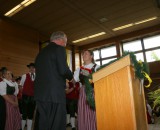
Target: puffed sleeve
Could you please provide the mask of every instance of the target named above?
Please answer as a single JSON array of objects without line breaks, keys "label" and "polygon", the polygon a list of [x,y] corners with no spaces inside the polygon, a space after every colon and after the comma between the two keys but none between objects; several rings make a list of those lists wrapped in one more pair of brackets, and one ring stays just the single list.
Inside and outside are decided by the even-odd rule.
[{"label": "puffed sleeve", "polygon": [[96,64],[95,71],[96,73],[97,69],[101,66],[97,65]]},{"label": "puffed sleeve", "polygon": [[79,78],[80,68],[78,68],[74,73],[74,80],[77,82],[79,82],[80,79]]},{"label": "puffed sleeve", "polygon": [[5,82],[0,82],[0,94],[3,95],[1,96],[6,95],[6,88],[7,86]]},{"label": "puffed sleeve", "polygon": [[16,97],[19,91],[18,85],[15,81],[15,90],[14,94]]}]

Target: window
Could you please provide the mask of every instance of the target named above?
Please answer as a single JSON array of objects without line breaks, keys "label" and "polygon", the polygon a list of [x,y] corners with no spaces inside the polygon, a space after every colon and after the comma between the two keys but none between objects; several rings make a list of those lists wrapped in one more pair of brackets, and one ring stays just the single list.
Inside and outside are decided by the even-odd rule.
[{"label": "window", "polygon": [[117,55],[116,46],[114,45],[110,46],[104,48],[100,48],[93,51],[94,55],[94,59],[96,64],[100,65],[105,64],[111,61],[112,60],[116,59],[117,57]]},{"label": "window", "polygon": [[144,41],[144,48],[147,49],[156,47],[160,47],[160,35],[155,36],[146,38],[142,41]]},{"label": "window", "polygon": [[72,70],[72,51],[67,49],[66,50],[67,58],[67,62],[70,69]]},{"label": "window", "polygon": [[92,52],[94,53],[94,60],[100,59],[99,52],[100,51],[96,50]]},{"label": "window", "polygon": [[135,40],[137,41],[128,42],[123,44],[123,50],[125,51],[129,51],[133,52],[137,51],[142,50],[141,40]]},{"label": "window", "polygon": [[[144,38],[139,39],[141,40],[130,41],[132,42],[123,43],[123,51],[131,51],[135,53],[137,60],[143,60],[141,61],[151,62],[155,61],[160,60],[160,35],[157,35],[155,36]],[[147,59],[144,59],[144,55],[145,57]]]},{"label": "window", "polygon": [[80,66],[80,64],[79,53],[75,53],[75,69],[79,68]]},{"label": "window", "polygon": [[96,61],[94,62],[98,65],[100,65],[100,61]]},{"label": "window", "polygon": [[148,51],[146,52],[146,56],[147,62],[159,61],[160,59],[160,49],[155,49],[157,50]]},{"label": "window", "polygon": [[116,50],[116,46],[110,46],[112,47],[108,47],[101,49],[101,55],[102,57],[100,58],[104,58],[112,56],[116,56],[117,54]]},{"label": "window", "polygon": [[102,60],[102,65],[106,64],[116,59],[117,58],[111,58],[113,59]]},{"label": "window", "polygon": [[144,62],[144,58],[143,53],[136,53],[135,56],[136,54],[136,59],[139,61],[140,60]]}]

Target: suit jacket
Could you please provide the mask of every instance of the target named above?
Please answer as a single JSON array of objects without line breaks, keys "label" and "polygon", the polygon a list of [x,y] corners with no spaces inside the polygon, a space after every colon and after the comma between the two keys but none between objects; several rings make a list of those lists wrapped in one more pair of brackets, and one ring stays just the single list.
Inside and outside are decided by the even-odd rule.
[{"label": "suit jacket", "polygon": [[37,56],[35,62],[36,75],[35,82],[35,92],[34,96],[35,100],[40,101],[50,102],[59,103],[65,103],[66,97],[65,98],[66,79],[71,80],[73,77],[72,73],[69,68],[67,64],[66,57],[66,53],[65,48],[54,43],[51,43],[41,51]]}]

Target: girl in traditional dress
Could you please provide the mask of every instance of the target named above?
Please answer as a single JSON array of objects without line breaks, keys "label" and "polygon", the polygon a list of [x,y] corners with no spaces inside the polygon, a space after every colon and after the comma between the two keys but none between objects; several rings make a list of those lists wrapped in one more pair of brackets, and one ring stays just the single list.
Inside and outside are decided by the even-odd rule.
[{"label": "girl in traditional dress", "polygon": [[19,110],[17,97],[18,91],[18,87],[17,83],[12,81],[12,77],[11,72],[7,70],[3,70],[2,73],[3,80],[4,81],[0,82],[1,94],[4,99],[5,99],[6,105],[6,121],[5,130],[20,130],[21,128],[21,118]]},{"label": "girl in traditional dress", "polygon": [[[82,85],[82,87],[80,89],[78,105],[78,130],[96,130],[97,128],[96,123],[96,119],[95,110],[91,108],[86,99],[85,87],[84,80],[84,76],[88,76],[90,74],[94,71],[96,71],[99,66],[94,63],[93,56],[93,52],[89,50],[85,50],[82,54],[83,59],[84,63],[84,65],[76,70],[74,73],[74,79],[76,82],[80,81]],[[93,91],[93,97],[94,95],[94,89]]]}]

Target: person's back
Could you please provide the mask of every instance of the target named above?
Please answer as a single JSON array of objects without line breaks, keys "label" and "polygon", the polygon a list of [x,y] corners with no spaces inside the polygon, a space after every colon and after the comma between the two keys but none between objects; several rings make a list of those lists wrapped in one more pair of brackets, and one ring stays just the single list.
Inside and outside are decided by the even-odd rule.
[{"label": "person's back", "polygon": [[35,63],[36,72],[35,87],[35,93],[34,98],[35,98],[38,111],[39,115],[38,124],[39,130],[66,130],[65,126],[66,118],[65,119],[66,112],[65,105],[66,107],[65,91],[66,79],[71,80],[73,77],[72,73],[69,68],[67,64],[66,57],[66,52],[64,47],[65,47],[67,42],[67,38],[65,34],[62,32],[54,32],[51,36],[50,40],[50,44],[41,51],[36,58]]},{"label": "person's back", "polygon": [[[35,62],[36,70],[35,89],[35,100],[45,101],[58,102],[64,102],[65,96],[65,79],[68,78],[67,75],[68,73],[70,80],[72,77],[71,73],[69,76],[69,74],[67,64],[68,63],[63,63],[65,62],[60,60],[65,58],[61,56],[64,56],[61,54],[65,51],[64,47],[62,47],[53,43],[51,43],[41,51],[37,57]],[[62,93],[63,91],[63,95],[62,97]],[[65,68],[64,66],[65,64]]]}]

